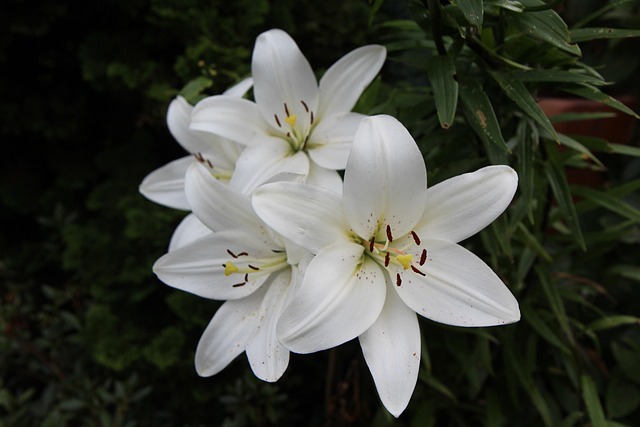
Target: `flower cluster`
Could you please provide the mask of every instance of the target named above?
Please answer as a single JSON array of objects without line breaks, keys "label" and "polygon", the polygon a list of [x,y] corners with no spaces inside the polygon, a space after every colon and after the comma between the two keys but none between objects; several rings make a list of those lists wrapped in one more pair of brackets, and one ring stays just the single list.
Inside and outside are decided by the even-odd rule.
[{"label": "flower cluster", "polygon": [[[333,348],[357,337],[384,406],[396,417],[406,408],[418,378],[421,339],[417,314],[444,324],[463,326],[491,326],[517,321],[520,316],[517,301],[497,275],[480,259],[457,243],[482,230],[505,210],[517,189],[517,174],[507,166],[489,166],[427,188],[426,166],[414,140],[401,123],[389,116],[366,117],[351,111],[363,91],[381,69],[386,49],[372,44],[352,51],[328,69],[319,82],[295,42],[282,30],[270,30],[257,37],[252,60],[252,76],[219,96],[208,97],[192,107],[179,97],[172,102],[168,112],[168,126],[174,137],[191,155],[173,162],[147,176],[140,187],[143,195],[161,204],[192,211],[174,232],[168,251],[152,267],[159,278],[168,285],[209,299],[224,300],[200,339],[194,360],[198,374],[208,376],[219,372],[244,351],[256,376],[266,381],[276,381],[286,372],[290,352],[307,353]],[[255,102],[242,98],[252,84]],[[336,171],[344,169],[344,180]]]}]

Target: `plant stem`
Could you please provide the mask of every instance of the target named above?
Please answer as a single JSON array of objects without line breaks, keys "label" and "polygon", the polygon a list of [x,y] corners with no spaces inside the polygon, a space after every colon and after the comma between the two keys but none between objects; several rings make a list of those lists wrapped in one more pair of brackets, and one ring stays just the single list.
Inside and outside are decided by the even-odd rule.
[{"label": "plant stem", "polygon": [[431,23],[432,31],[433,38],[439,55],[446,55],[447,53],[442,37],[442,30],[440,10],[440,5],[438,0],[427,0],[427,4],[429,13],[429,18]]}]

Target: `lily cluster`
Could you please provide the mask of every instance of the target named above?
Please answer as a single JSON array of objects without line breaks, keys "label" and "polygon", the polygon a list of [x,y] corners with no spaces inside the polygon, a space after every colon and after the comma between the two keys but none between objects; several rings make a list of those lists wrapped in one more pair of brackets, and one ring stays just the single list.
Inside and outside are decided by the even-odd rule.
[{"label": "lily cluster", "polygon": [[[270,30],[257,37],[252,60],[252,76],[221,95],[206,98],[193,107],[179,97],[170,104],[167,122],[172,135],[190,154],[149,174],[139,189],[150,200],[171,207],[191,211],[173,233],[168,252],[155,263],[153,270],[165,284],[207,298],[225,301],[215,314],[197,345],[195,364],[197,372],[205,377],[218,373],[244,351],[255,375],[265,381],[277,381],[287,369],[290,352],[310,353],[333,348],[357,337],[383,404],[396,417],[407,407],[418,377],[421,338],[417,314],[444,324],[472,327],[506,324],[519,320],[518,303],[503,282],[482,260],[457,243],[485,228],[507,208],[517,188],[517,174],[507,166],[492,166],[452,178],[427,189],[426,165],[414,139],[399,121],[389,116],[366,117],[351,111],[361,94],[381,69],[387,52],[375,44],[355,49],[330,67],[319,82],[294,40],[282,30]],[[254,102],[242,97],[253,86]]]}]

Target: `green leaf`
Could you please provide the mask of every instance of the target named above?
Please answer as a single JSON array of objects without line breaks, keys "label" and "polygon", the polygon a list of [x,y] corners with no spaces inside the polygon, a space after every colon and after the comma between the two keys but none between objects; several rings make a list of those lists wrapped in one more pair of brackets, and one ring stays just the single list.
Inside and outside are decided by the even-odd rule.
[{"label": "green leaf", "polygon": [[556,82],[579,83],[587,83],[597,85],[602,85],[607,83],[604,80],[596,76],[585,74],[574,69],[570,70],[556,70],[550,69],[546,70],[536,69],[530,70],[517,70],[512,73],[515,78],[525,82]]},{"label": "green leaf", "polygon": [[199,76],[186,84],[180,91],[180,95],[184,97],[189,103],[194,104],[202,97],[202,92],[206,89],[210,88],[213,84],[213,81],[209,78],[204,76]]},{"label": "green leaf", "polygon": [[640,282],[640,267],[633,265],[627,265],[621,264],[623,265],[617,265],[613,267],[609,270],[609,273],[618,275],[628,279]]},{"label": "green leaf", "polygon": [[[568,136],[560,133],[556,133],[557,139],[561,144],[574,150],[579,153],[584,157],[591,159],[599,168],[604,169],[604,166],[600,160],[587,148],[583,144],[579,142],[575,139]],[[546,130],[543,130],[542,135],[543,136],[549,139],[553,139],[553,136],[549,134]]]},{"label": "green leaf", "polygon": [[488,11],[493,8],[500,8],[514,12],[518,13],[522,13],[525,8],[521,2],[513,0],[485,0],[485,9]]},{"label": "green leaf", "polygon": [[508,149],[501,132],[501,129],[491,103],[487,95],[478,81],[465,79],[460,82],[461,86],[460,97],[465,115],[470,125],[483,141],[494,145],[506,152]]},{"label": "green leaf", "polygon": [[483,0],[449,0],[452,4],[458,8],[463,14],[466,20],[472,25],[479,29],[483,28],[482,27],[483,19]]},{"label": "green leaf", "polygon": [[601,330],[609,329],[621,326],[633,324],[640,325],[640,318],[634,316],[626,315],[611,315],[613,316],[604,317],[593,322],[588,325],[587,328],[594,331]]},{"label": "green leaf", "polygon": [[573,348],[575,344],[575,341],[572,330],[569,324],[569,318],[566,312],[563,301],[558,289],[557,284],[550,281],[547,275],[541,268],[537,268],[536,272],[543,290],[549,302],[549,305],[566,339]]},{"label": "green leaf", "polygon": [[640,406],[640,391],[637,386],[626,381],[619,371],[615,371],[607,385],[606,398],[606,406],[609,417],[616,418],[621,418],[631,414]]},{"label": "green leaf", "polygon": [[620,101],[606,94],[599,89],[587,84],[573,87],[563,87],[562,90],[569,93],[588,99],[596,101],[613,108],[640,119],[640,116]]},{"label": "green leaf", "polygon": [[537,103],[535,99],[524,84],[524,83],[509,73],[503,73],[495,71],[489,71],[490,74],[498,83],[507,96],[511,99],[529,116],[539,124],[557,141],[558,138],[554,129],[548,118]]},{"label": "green leaf", "polygon": [[584,414],[583,412],[577,411],[571,414],[564,419],[562,421],[557,427],[572,427],[583,418]]},{"label": "green leaf", "polygon": [[640,30],[626,29],[600,28],[583,28],[579,29],[574,29],[570,31],[571,42],[576,43],[598,39],[612,39],[627,38],[640,37]]},{"label": "green leaf", "polygon": [[557,152],[550,147],[547,151],[549,152],[549,161],[545,163],[545,173],[554,196],[558,204],[559,209],[567,222],[575,240],[582,249],[586,251],[586,246],[579,223],[575,206],[572,201],[572,197],[563,168],[559,161]]},{"label": "green leaf", "polygon": [[613,143],[608,144],[614,154],[618,154],[632,156],[636,157],[640,157],[640,148],[628,145]]},{"label": "green leaf", "polygon": [[527,247],[531,249],[539,256],[543,259],[548,262],[552,262],[554,260],[551,256],[544,248],[543,244],[521,223],[517,223],[517,231],[518,235],[522,237],[523,241]]},{"label": "green leaf", "polygon": [[639,222],[640,222],[640,211],[617,197],[611,195],[607,192],[594,190],[587,187],[575,186],[572,189],[574,194],[584,198],[608,210],[626,218]]},{"label": "green leaf", "polygon": [[566,354],[571,354],[571,351],[564,341],[556,334],[556,330],[546,323],[544,319],[539,316],[540,311],[531,307],[525,302],[523,302],[520,307],[522,312],[522,318],[545,340]]},{"label": "green leaf", "polygon": [[599,398],[597,389],[593,380],[590,376],[583,374],[581,377],[582,391],[583,401],[584,401],[589,418],[593,427],[607,427],[607,422],[605,418],[603,409]]},{"label": "green leaf", "polygon": [[519,178],[518,183],[522,197],[525,201],[527,208],[527,212],[530,222],[533,222],[534,174],[533,157],[533,148],[539,144],[539,137],[536,126],[530,125],[530,120],[521,120],[516,130],[517,145],[518,151],[518,174]]},{"label": "green leaf", "polygon": [[455,66],[453,59],[447,55],[436,55],[429,58],[427,62],[427,73],[432,86],[434,97],[434,101],[436,106],[441,127],[445,129],[449,128],[452,124],[454,119],[457,106],[458,96],[458,85]]}]

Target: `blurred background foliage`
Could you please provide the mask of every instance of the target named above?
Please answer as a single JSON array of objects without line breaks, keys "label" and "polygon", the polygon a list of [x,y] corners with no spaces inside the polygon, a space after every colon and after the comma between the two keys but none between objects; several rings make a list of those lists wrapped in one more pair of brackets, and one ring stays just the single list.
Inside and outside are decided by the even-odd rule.
[{"label": "blurred background foliage", "polygon": [[[327,0],[321,4],[291,0],[136,0],[87,3],[6,0],[0,4],[0,175],[0,426],[269,426],[273,425],[436,426],[640,426],[640,154],[637,131],[629,141],[567,131],[560,124],[604,121],[618,110],[635,120],[634,113],[607,95],[637,94],[637,56],[638,0],[583,1],[493,0]],[[520,189],[511,207],[499,220],[464,244],[489,263],[519,299],[523,317],[519,323],[501,328],[462,329],[422,320],[423,362],[419,382],[407,411],[396,421],[382,408],[356,342],[316,355],[293,356],[287,373],[277,384],[264,383],[254,378],[243,355],[215,378],[198,378],[192,363],[198,338],[219,304],[168,288],[154,278],[150,265],[165,252],[172,231],[184,214],[150,203],[136,191],[145,174],[183,154],[165,126],[167,104],[180,90],[193,101],[206,94],[215,94],[249,73],[252,44],[260,32],[278,26],[293,35],[316,70],[323,70],[349,50],[366,43],[385,43],[390,54],[386,66],[356,107],[360,112],[394,114],[409,128],[425,154],[431,184],[491,163],[509,163],[519,171]],[[615,109],[607,112],[566,112],[548,119],[535,102],[543,96],[597,98]],[[589,175],[589,185],[576,176]]]}]

